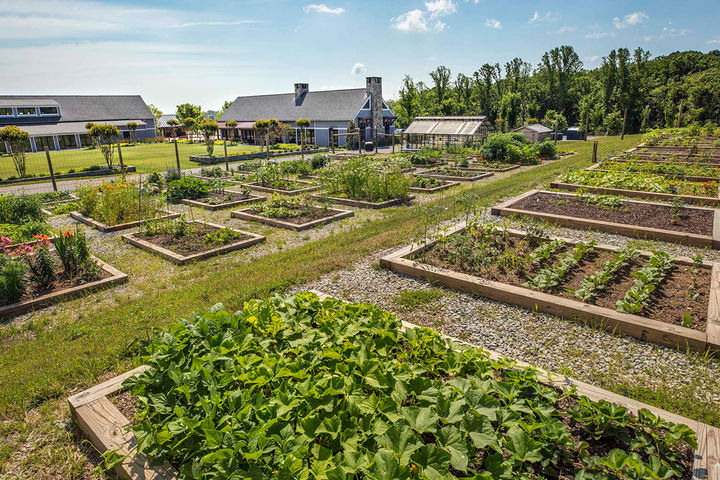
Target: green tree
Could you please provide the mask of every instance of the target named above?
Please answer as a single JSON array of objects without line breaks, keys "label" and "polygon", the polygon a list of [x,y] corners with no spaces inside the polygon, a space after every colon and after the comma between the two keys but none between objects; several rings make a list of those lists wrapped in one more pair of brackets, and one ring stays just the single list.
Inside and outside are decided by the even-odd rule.
[{"label": "green tree", "polygon": [[29,145],[29,136],[28,132],[22,130],[18,127],[14,125],[10,125],[0,130],[0,141],[7,142],[10,148],[15,169],[19,177],[25,177],[26,173],[26,157],[25,152]]},{"label": "green tree", "polygon": [[450,70],[444,66],[438,66],[430,75],[434,83],[433,87],[436,98],[436,104],[438,108],[442,107],[444,101],[448,95],[450,90],[451,74]]},{"label": "green tree", "polygon": [[136,142],[136,131],[139,125],[135,122],[128,122],[127,125],[126,125],[129,131],[131,139],[131,141],[134,145]]},{"label": "green tree", "polygon": [[204,141],[206,145],[208,156],[212,157],[213,156],[215,141],[215,137],[218,131],[218,123],[211,119],[205,118],[198,126],[199,132],[203,135]]},{"label": "green tree", "polygon": [[176,117],[181,124],[185,124],[185,120],[188,118],[193,118],[196,123],[200,123],[204,117],[201,107],[199,105],[195,105],[188,103],[177,105]]},{"label": "green tree", "polygon": [[300,128],[301,146],[301,155],[304,160],[304,156],[306,137],[306,130],[311,124],[310,120],[305,118],[301,118],[296,121],[296,125]]},{"label": "green tree", "polygon": [[160,109],[152,104],[149,104],[148,107],[150,110],[154,118],[155,126],[159,121],[159,120],[163,113]]},{"label": "green tree", "polygon": [[[193,117],[187,117],[182,120],[182,125],[186,132],[189,132],[193,134],[197,134],[199,122]],[[192,138],[190,140],[192,143]]]},{"label": "green tree", "polygon": [[97,138],[98,145],[104,158],[108,168],[112,168],[113,157],[114,153],[114,142],[121,134],[116,126],[108,124],[93,124],[88,134],[93,138]]},{"label": "green tree", "polygon": [[177,135],[177,131],[176,127],[177,127],[181,124],[177,121],[179,120],[173,119],[172,118],[167,121],[167,125],[171,127],[170,131],[171,137],[175,138]]},{"label": "green tree", "polygon": [[230,138],[233,142],[236,136],[236,130],[235,130],[238,125],[238,122],[234,120],[230,120],[225,123],[225,124],[228,129],[229,129],[228,134]]},{"label": "green tree", "polygon": [[545,117],[541,121],[542,124],[548,128],[555,130],[555,126],[557,121],[557,131],[562,132],[566,131],[568,127],[568,123],[566,117],[561,113],[554,110],[547,110]]},{"label": "green tree", "polygon": [[358,129],[357,126],[353,120],[349,120],[346,132],[347,133],[346,137],[347,149],[352,150],[358,149],[359,145],[359,136],[354,134],[358,133]]},{"label": "green tree", "polygon": [[[260,145],[262,145],[268,148],[268,132],[270,128],[270,124],[269,120],[261,119],[263,120],[257,120],[254,124],[254,128],[256,132],[256,137],[258,140]],[[269,154],[269,148],[268,151]]]},{"label": "green tree", "polygon": [[220,119],[232,103],[232,101],[225,101],[222,106],[220,110],[217,113],[216,118]]}]

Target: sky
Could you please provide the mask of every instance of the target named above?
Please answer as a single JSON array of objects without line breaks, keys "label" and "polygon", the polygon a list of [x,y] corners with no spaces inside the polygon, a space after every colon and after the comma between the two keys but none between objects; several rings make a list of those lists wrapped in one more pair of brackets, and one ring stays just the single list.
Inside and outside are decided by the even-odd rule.
[{"label": "sky", "polygon": [[311,90],[364,87],[366,76],[383,76],[384,97],[394,99],[405,74],[429,83],[429,72],[440,64],[450,68],[454,77],[458,72],[470,75],[484,63],[504,63],[516,56],[536,65],[545,51],[560,45],[573,45],[587,68],[596,68],[611,49],[642,47],[657,56],[680,50],[720,50],[720,33],[715,24],[720,16],[720,1],[570,1],[424,0],[279,0],[127,0],[121,1],[83,0],[0,0],[0,94],[138,94],[167,113],[174,113],[177,104],[188,102],[201,105],[204,110],[218,110],[224,101],[243,95],[291,92],[294,83],[309,83]]}]

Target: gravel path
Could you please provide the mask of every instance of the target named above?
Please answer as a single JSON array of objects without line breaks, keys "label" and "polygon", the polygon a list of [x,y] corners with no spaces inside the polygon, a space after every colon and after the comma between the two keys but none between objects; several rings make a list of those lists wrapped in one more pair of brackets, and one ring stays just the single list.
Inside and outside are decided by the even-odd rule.
[{"label": "gravel path", "polygon": [[[600,386],[610,383],[660,388],[666,391],[682,390],[699,401],[720,406],[720,362],[708,359],[699,355],[640,341],[623,335],[616,335],[577,323],[469,294],[441,288],[442,296],[440,300],[409,311],[397,303],[396,296],[401,292],[411,290],[426,290],[434,288],[425,281],[378,268],[377,259],[392,251],[386,251],[364,261],[347,270],[330,274],[318,281],[295,290],[315,289],[348,301],[374,303],[397,314],[402,318],[413,323],[438,329],[446,334],[523,361]],[[577,240],[595,239],[601,243],[620,246],[627,244],[629,239],[617,235],[593,233],[563,228],[551,228],[553,234]],[[701,249],[657,242],[645,248],[661,247],[677,255],[696,255]],[[484,215],[484,221],[501,220],[516,228],[526,227],[527,223]],[[706,259],[720,260],[720,251],[702,251]]]}]

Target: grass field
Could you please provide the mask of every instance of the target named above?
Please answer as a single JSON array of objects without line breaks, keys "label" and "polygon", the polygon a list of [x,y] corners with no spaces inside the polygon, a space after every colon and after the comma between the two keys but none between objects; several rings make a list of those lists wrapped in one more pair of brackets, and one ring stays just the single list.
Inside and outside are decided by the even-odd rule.
[{"label": "grass field", "polygon": [[[147,173],[176,167],[176,159],[174,145],[170,143],[163,143],[147,144],[139,143],[135,145],[125,145],[121,146],[124,164],[136,166],[138,173]],[[99,149],[72,150],[50,151],[55,173],[64,173],[72,169],[77,170],[97,165],[107,165]],[[206,155],[207,151],[205,145],[201,143],[178,143],[178,149],[182,170],[199,165],[188,160],[190,155]],[[49,175],[47,160],[44,152],[28,154],[26,158],[27,173],[33,175]],[[16,175],[11,156],[0,157],[0,180]],[[243,153],[252,153],[260,150],[260,146],[248,145],[228,146],[228,154]],[[216,143],[214,154],[221,157],[224,153],[222,143]],[[115,151],[113,162],[118,163],[117,149]]]},{"label": "grass field", "polygon": [[[201,262],[178,268],[168,268],[163,261],[135,251],[109,248],[98,256],[130,275],[129,285],[121,290],[109,290],[61,305],[49,312],[40,312],[25,323],[3,327],[0,332],[0,478],[70,478],[87,469],[88,463],[83,444],[75,430],[66,427],[69,418],[65,397],[97,383],[98,379],[124,372],[137,363],[137,341],[148,337],[150,331],[221,302],[230,310],[240,309],[245,300],[269,295],[314,280],[327,273],[348,267],[365,257],[410,241],[424,227],[416,206],[388,209],[354,227],[288,248],[279,243],[276,251],[257,258],[245,251],[229,257],[227,261]],[[515,195],[537,186],[547,184],[568,169],[589,166],[592,142],[563,142],[563,148],[577,151],[575,155],[532,169],[520,171],[499,180],[466,188],[478,195],[480,205],[488,206],[508,195]],[[720,414],[716,404],[699,402],[689,391],[656,391],[642,385],[622,383],[615,379],[607,379],[598,385],[684,415],[716,425],[720,424]],[[629,135],[623,142],[617,137],[600,138],[600,156],[631,148],[639,142],[640,135]],[[440,207],[439,220],[457,217],[462,213],[452,194],[431,202]],[[105,241],[121,245],[116,237]]]}]

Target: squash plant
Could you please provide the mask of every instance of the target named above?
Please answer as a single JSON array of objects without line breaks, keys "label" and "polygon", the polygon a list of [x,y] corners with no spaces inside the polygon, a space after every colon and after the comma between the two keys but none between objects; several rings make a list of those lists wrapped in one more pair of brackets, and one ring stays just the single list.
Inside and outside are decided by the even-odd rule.
[{"label": "squash plant", "polygon": [[178,321],[146,343],[143,359],[151,368],[124,383],[139,401],[140,409],[131,427],[137,438],[137,449],[155,461],[167,460],[176,466],[182,479],[307,479],[348,480],[593,478],[624,479],[683,477],[691,468],[696,439],[690,427],[667,423],[644,411],[637,416],[616,405],[594,402],[540,383],[537,370],[515,368],[509,360],[492,360],[481,350],[451,344],[431,329],[400,330],[400,320],[375,306],[319,299],[312,293],[250,301],[235,315],[221,310],[221,306],[189,320]]}]

